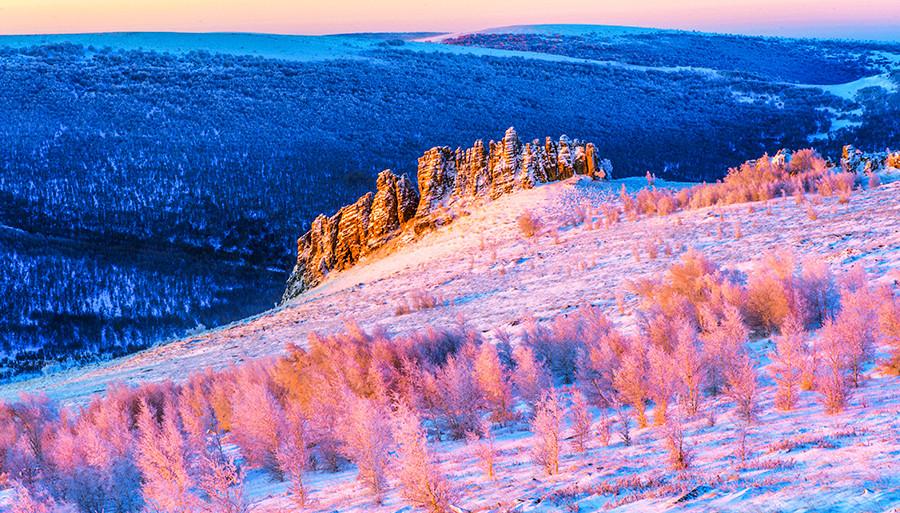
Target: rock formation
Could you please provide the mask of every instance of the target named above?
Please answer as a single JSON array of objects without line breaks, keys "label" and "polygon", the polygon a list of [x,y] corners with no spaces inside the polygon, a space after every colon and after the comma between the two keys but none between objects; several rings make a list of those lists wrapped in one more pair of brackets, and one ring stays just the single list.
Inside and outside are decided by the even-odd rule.
[{"label": "rock formation", "polygon": [[542,144],[538,139],[524,145],[513,128],[509,128],[501,141],[485,144],[480,139],[469,149],[442,147],[431,148],[418,159],[418,191],[405,176],[397,176],[389,170],[381,172],[377,179],[375,193],[368,193],[352,204],[344,207],[331,217],[320,215],[313,222],[309,231],[298,240],[297,262],[289,279],[283,300],[287,300],[322,282],[330,272],[347,269],[368,253],[382,246],[407,229],[415,231],[446,221],[441,213],[450,207],[479,199],[491,200],[517,190],[531,188],[538,184],[565,179],[575,175],[585,175],[598,179],[611,179],[612,165],[608,160],[598,158],[593,144],[568,139],[564,134],[557,142],[548,137]]},{"label": "rock formation", "polygon": [[841,166],[844,171],[863,174],[876,173],[888,168],[900,169],[900,151],[891,151],[867,153],[860,150],[851,145],[844,145],[841,160]]}]

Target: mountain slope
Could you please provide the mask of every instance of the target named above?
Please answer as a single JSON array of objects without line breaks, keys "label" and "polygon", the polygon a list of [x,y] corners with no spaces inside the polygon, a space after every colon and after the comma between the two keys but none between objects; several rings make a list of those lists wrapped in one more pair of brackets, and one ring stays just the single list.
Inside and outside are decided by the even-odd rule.
[{"label": "mountain slope", "polygon": [[[236,366],[236,382],[229,382],[231,426],[222,437],[226,453],[238,455],[243,485],[254,512],[276,512],[294,509],[296,493],[251,455],[243,421],[253,429],[272,423],[281,410],[254,423],[256,411],[293,398],[280,388],[263,389],[262,401],[253,393],[271,379],[281,387],[297,378],[303,398],[311,391],[302,380],[317,364],[355,376],[354,336],[373,346],[365,350],[390,354],[390,336],[399,347],[428,338],[399,338],[427,327],[438,330],[465,323],[474,338],[529,347],[591,311],[600,315],[596,329],[602,330],[607,316],[621,335],[650,342],[646,288],[628,284],[669,271],[672,279],[690,277],[701,253],[722,271],[709,271],[702,279],[722,279],[738,289],[710,288],[742,302],[749,310],[735,314],[762,331],[750,306],[759,263],[772,251],[779,259],[791,252],[804,260],[804,272],[791,287],[815,282],[825,262],[841,284],[841,313],[853,310],[855,293],[869,290],[858,269],[868,272],[871,286],[885,285],[877,300],[890,305],[900,280],[900,169],[886,169],[853,191],[858,175],[832,172],[810,151],[748,161],[720,185],[706,186],[631,178],[602,182],[583,175],[502,195],[490,202],[449,205],[455,220],[387,253],[372,252],[351,268],[331,274],[325,282],[266,314],[108,363],[0,387],[0,398],[11,400],[17,392],[46,393],[72,407],[108,392],[107,403],[93,402],[70,433],[69,413],[42,425],[48,441],[71,441],[55,431],[90,437],[84,426],[132,392],[111,384],[147,385],[142,410],[154,400],[188,401],[168,385]],[[528,424],[528,403],[517,384],[519,418],[500,422],[494,428],[495,480],[487,480],[478,469],[477,442],[462,444],[443,430],[441,409],[426,418],[434,465],[456,491],[454,503],[473,511],[557,511],[561,509],[643,511],[728,509],[742,512],[808,508],[815,511],[857,511],[862,507],[888,510],[900,501],[897,387],[900,377],[872,363],[887,361],[890,341],[879,338],[859,370],[861,379],[840,411],[825,414],[823,374],[817,374],[816,390],[797,390],[795,409],[783,412],[772,373],[784,339],[755,332],[735,355],[749,367],[756,409],[743,410],[730,376],[726,395],[701,392],[703,410],[688,416],[672,403],[664,425],[621,428],[631,423],[623,405],[587,409],[587,449],[575,450],[576,423],[570,415],[563,417],[560,471],[547,477],[529,454],[540,439],[537,422]],[[338,462],[335,472],[318,467],[303,471],[310,508],[316,511],[397,511],[409,498],[392,472],[377,503],[356,475],[357,464]],[[816,190],[789,196],[758,186],[776,173],[794,186],[814,177]],[[848,147],[843,164],[847,170],[867,169],[882,162],[900,164],[900,154],[868,158]],[[853,335],[835,331],[827,324],[812,333],[821,371],[828,369],[827,337]],[[17,436],[21,405],[0,408],[1,420]],[[133,436],[125,408],[112,410],[122,437]],[[635,377],[656,383],[654,348],[649,346],[648,367]],[[674,197],[698,199],[690,210],[673,210],[665,205]],[[726,204],[748,199],[730,194],[749,190],[763,193],[767,201]],[[0,509],[23,496],[0,486]],[[442,385],[455,357],[468,361],[462,348],[437,372]],[[350,351],[319,362],[329,342]],[[565,408],[573,412],[574,389],[558,387]],[[24,400],[28,414],[41,419],[41,401]],[[140,443],[145,443],[149,413],[139,415]],[[309,353],[296,348],[276,364],[270,357],[308,343]],[[326,343],[321,336],[346,330],[352,333]],[[701,208],[700,203],[723,197],[722,205]],[[616,433],[603,434],[616,414]],[[648,407],[644,396],[627,410]],[[128,480],[115,482],[123,490],[135,490]],[[525,367],[518,362],[513,379],[517,382]],[[615,344],[612,336],[590,350]],[[590,388],[580,373],[576,381],[583,390]],[[672,460],[673,443],[678,443],[680,459]],[[828,281],[815,290],[829,296]],[[310,422],[330,414],[317,409]],[[655,395],[651,413],[662,411]],[[459,389],[435,390],[451,397]],[[319,392],[336,401],[327,386]],[[359,334],[385,333],[375,340]],[[702,305],[715,307],[715,295]],[[140,466],[144,478],[155,475]],[[190,418],[180,414],[187,431]],[[780,296],[768,294],[764,305]]]},{"label": "mountain slope", "polygon": [[[515,326],[528,315],[549,319],[585,302],[598,305],[626,327],[634,328],[634,318],[616,316],[616,293],[629,280],[664,270],[688,248],[697,248],[725,267],[745,270],[766,251],[786,249],[828,262],[838,272],[860,263],[883,284],[900,280],[900,214],[900,182],[890,182],[876,189],[856,193],[848,204],[839,204],[836,197],[825,198],[814,208],[818,219],[811,220],[808,207],[788,197],[771,200],[767,206],[753,203],[686,211],[663,217],[645,217],[594,230],[577,221],[579,211],[616,201],[622,185],[632,192],[646,187],[645,179],[631,178],[600,182],[576,178],[504,196],[479,208],[465,209],[453,224],[427,234],[395,253],[365,259],[350,269],[331,275],[327,282],[273,310],[248,319],[107,363],[0,387],[0,398],[13,399],[20,391],[45,392],[58,399],[81,401],[111,382],[137,383],[182,377],[195,369],[225,367],[235,362],[280,353],[288,343],[302,343],[310,332],[336,332],[348,321],[358,322],[365,329],[380,327],[393,334],[408,331],[427,323],[454,325],[460,317],[477,330],[486,332]],[[523,212],[531,212],[545,228],[538,237],[524,238],[517,222]],[[434,308],[405,313],[403,307],[423,290],[435,296],[440,304]],[[678,188],[693,185],[657,181],[657,187]],[[629,311],[636,299],[628,294],[625,299]]]}]

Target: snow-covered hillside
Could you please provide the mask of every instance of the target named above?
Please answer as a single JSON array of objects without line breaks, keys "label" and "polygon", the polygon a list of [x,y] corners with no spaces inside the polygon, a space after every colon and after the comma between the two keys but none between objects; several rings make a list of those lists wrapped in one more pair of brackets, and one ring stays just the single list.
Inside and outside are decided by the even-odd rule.
[{"label": "snow-covered hillside", "polygon": [[[549,321],[587,303],[601,308],[624,333],[636,333],[636,296],[621,293],[629,280],[658,275],[694,247],[724,269],[749,270],[764,253],[793,251],[799,257],[827,263],[840,276],[860,264],[878,284],[897,286],[900,272],[900,181],[854,193],[847,203],[837,197],[777,198],[770,201],[684,211],[661,217],[642,217],[605,226],[594,218],[602,204],[616,202],[621,187],[633,192],[648,186],[643,179],[631,178],[604,183],[578,177],[564,182],[544,185],[457,212],[458,220],[389,255],[375,255],[279,308],[254,318],[104,364],[2,386],[0,397],[12,401],[18,393],[43,393],[69,404],[81,404],[113,383],[139,384],[183,379],[197,370],[218,369],[282,352],[287,344],[303,344],[311,332],[334,333],[353,320],[366,330],[381,328],[394,335],[427,326],[454,326],[461,321],[495,341],[505,331],[516,337],[525,318]],[[745,426],[727,400],[712,400],[705,414],[684,423],[684,437],[694,457],[687,472],[669,470],[665,434],[662,428],[634,429],[630,447],[616,437],[607,447],[592,435],[586,453],[574,453],[565,439],[560,473],[548,478],[531,461],[532,434],[517,422],[496,430],[496,482],[484,479],[471,446],[455,441],[434,442],[441,468],[464,498],[460,504],[470,511],[588,511],[618,507],[617,511],[663,511],[674,507],[694,511],[895,511],[900,502],[898,377],[886,375],[870,365],[865,368],[866,380],[843,413],[825,416],[814,392],[801,392],[797,409],[787,413],[773,409],[774,384],[767,375],[772,339],[756,337],[749,346],[761,376],[759,421]],[[311,471],[305,481],[314,511],[397,511],[405,505],[397,490],[389,489],[381,506],[371,503],[351,466],[338,473]],[[256,512],[291,511],[285,483],[274,482],[268,474],[254,469],[247,475],[247,491]],[[537,236],[524,237],[520,219],[525,211],[540,222]],[[423,293],[435,300],[432,308],[408,308]],[[592,431],[602,430],[603,417],[595,410]],[[690,185],[657,181],[656,187],[677,189]]]}]

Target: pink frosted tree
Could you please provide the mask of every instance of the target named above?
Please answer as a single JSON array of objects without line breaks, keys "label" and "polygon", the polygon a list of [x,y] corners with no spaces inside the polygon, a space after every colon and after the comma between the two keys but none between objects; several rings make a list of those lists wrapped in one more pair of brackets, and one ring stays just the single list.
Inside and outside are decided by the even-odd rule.
[{"label": "pink frosted tree", "polygon": [[451,435],[456,439],[464,438],[466,432],[477,428],[481,413],[484,409],[484,398],[473,374],[473,362],[465,355],[448,356],[447,363],[436,373],[436,383],[438,392],[437,401],[439,412],[439,418],[446,423]]},{"label": "pink frosted tree", "polygon": [[613,385],[621,400],[633,408],[639,427],[647,427],[646,408],[645,402],[648,397],[647,368],[647,359],[641,343],[635,340],[628,347],[622,358],[621,365],[614,374]]},{"label": "pink frosted tree", "polygon": [[668,458],[672,470],[681,471],[688,469],[691,463],[692,458],[692,454],[685,440],[684,425],[684,418],[680,411],[677,411],[668,417],[664,428],[666,445],[668,452]]},{"label": "pink frosted tree", "polygon": [[694,416],[699,412],[703,395],[703,387],[708,376],[707,366],[707,360],[698,341],[696,331],[693,326],[687,323],[683,323],[678,330],[674,349],[671,358],[674,374],[680,382],[681,403],[685,413],[689,416]]},{"label": "pink frosted tree", "polygon": [[844,410],[850,394],[850,380],[848,374],[851,367],[850,360],[847,354],[848,350],[844,342],[841,332],[832,321],[827,320],[819,332],[817,348],[822,364],[816,377],[816,390],[822,395],[822,402],[827,413],[835,414]]},{"label": "pink frosted tree", "polygon": [[781,335],[775,337],[776,350],[770,354],[771,361],[770,372],[777,385],[775,397],[775,406],[784,411],[792,410],[796,405],[802,378],[804,361],[807,357],[807,351],[802,321],[794,317],[790,317],[783,326]]},{"label": "pink frosted tree", "polygon": [[739,416],[747,422],[755,420],[758,408],[757,400],[759,388],[757,371],[751,358],[746,352],[741,352],[735,362],[726,373],[726,384],[725,391],[727,396],[735,402]]},{"label": "pink frosted tree", "polygon": [[877,308],[874,297],[868,287],[864,286],[855,290],[845,289],[842,294],[841,299],[842,307],[834,322],[833,328],[837,330],[842,340],[853,386],[858,387],[861,382],[863,366],[873,358],[878,325]]},{"label": "pink frosted tree", "polygon": [[706,384],[712,394],[717,394],[726,388],[726,375],[738,356],[744,349],[750,333],[743,321],[741,313],[738,308],[727,304],[723,309],[723,313],[717,322],[704,325],[701,337],[703,353],[706,364]]},{"label": "pink frosted tree", "polygon": [[654,425],[659,426],[665,424],[669,401],[678,389],[679,381],[676,369],[676,363],[671,354],[655,345],[650,345],[647,351],[648,374],[645,378],[649,384],[648,391],[649,397],[654,402],[653,417]]},{"label": "pink frosted tree", "polygon": [[279,469],[276,459],[276,454],[279,444],[278,427],[283,413],[280,406],[269,388],[264,371],[260,369],[246,368],[239,373],[236,390],[232,398],[232,435],[236,444],[240,447],[243,455],[251,466],[261,466],[278,473]]},{"label": "pink frosted tree", "polygon": [[513,358],[516,365],[513,376],[513,382],[519,395],[529,404],[534,404],[540,397],[543,392],[549,385],[550,379],[543,367],[536,359],[533,352],[529,347],[522,345],[517,345],[513,351]]},{"label": "pink frosted tree", "polygon": [[308,422],[298,404],[291,402],[278,420],[277,430],[278,444],[275,455],[278,467],[283,476],[290,482],[289,489],[293,502],[302,508],[307,500],[307,491],[304,485],[304,476],[309,460],[308,448],[310,433]]},{"label": "pink frosted tree", "polygon": [[340,436],[343,454],[356,464],[358,469],[358,479],[366,485],[379,503],[387,487],[386,475],[389,464],[389,453],[392,443],[391,428],[386,406],[371,399],[355,397],[348,393],[346,401],[347,408],[340,427]]},{"label": "pink frosted tree", "polygon": [[542,467],[548,475],[554,475],[559,473],[559,459],[561,448],[561,425],[563,413],[555,390],[551,388],[545,392],[535,407],[535,414],[531,424],[532,431],[534,434],[532,452],[532,457],[535,462]]},{"label": "pink frosted tree", "polygon": [[579,453],[584,453],[587,449],[588,442],[591,436],[592,420],[587,399],[583,393],[573,387],[571,391],[572,405],[570,410],[572,430],[573,434],[572,440],[575,451]]},{"label": "pink frosted tree", "polygon": [[397,445],[396,457],[397,461],[396,473],[401,486],[401,495],[413,505],[424,509],[430,513],[450,513],[452,504],[456,497],[447,479],[440,473],[429,452],[426,435],[417,414],[405,404],[399,403],[392,419],[392,432]]},{"label": "pink frosted tree", "polygon": [[878,312],[878,325],[880,338],[891,350],[891,355],[886,365],[889,370],[896,374],[900,374],[900,302],[894,296],[892,291],[889,288],[885,287],[879,291],[880,304]]},{"label": "pink frosted tree", "polygon": [[68,505],[58,503],[51,497],[46,494],[33,492],[26,487],[21,485],[15,486],[16,499],[9,513],[77,513],[75,508]]},{"label": "pink frosted tree", "polygon": [[[166,403],[161,412],[154,412],[146,400],[142,400],[138,421],[138,441],[137,464],[143,477],[142,493],[146,504],[158,513],[191,513],[198,508],[198,499],[191,490],[195,484],[188,471],[185,443],[177,421],[175,409],[170,403]],[[161,423],[157,422],[157,415],[162,417]]]},{"label": "pink frosted tree", "polygon": [[479,428],[479,432],[471,432],[467,433],[466,438],[467,445],[471,447],[473,453],[482,465],[485,474],[488,479],[493,481],[495,477],[495,461],[496,457],[495,440],[490,421],[482,420]]},{"label": "pink frosted tree", "polygon": [[198,480],[198,488],[206,495],[202,510],[208,513],[245,513],[248,509],[244,491],[243,474],[232,457],[228,456],[222,449],[221,444],[216,434],[215,438],[214,447],[204,453],[200,462],[200,476]]},{"label": "pink frosted tree", "polygon": [[481,344],[478,354],[474,363],[474,373],[479,388],[491,411],[491,416],[494,421],[502,423],[511,420],[514,416],[512,410],[512,389],[507,371],[502,367],[496,345],[486,342]]}]

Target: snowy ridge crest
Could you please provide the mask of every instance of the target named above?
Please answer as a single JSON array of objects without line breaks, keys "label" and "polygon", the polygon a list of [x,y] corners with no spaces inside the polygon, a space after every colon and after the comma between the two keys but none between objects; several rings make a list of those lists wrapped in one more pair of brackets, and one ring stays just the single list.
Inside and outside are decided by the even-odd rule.
[{"label": "snowy ridge crest", "polygon": [[449,209],[478,199],[492,200],[517,190],[528,189],[538,184],[563,180],[576,175],[585,175],[600,180],[609,180],[612,174],[612,166],[609,160],[599,158],[592,143],[573,140],[564,135],[557,140],[550,138],[523,143],[511,126],[500,141],[485,143],[478,139],[471,148],[433,147],[418,159],[418,188],[414,187],[408,178],[386,170],[379,174],[375,193],[368,193],[352,204],[342,208],[332,216],[319,215],[313,222],[309,231],[299,238],[296,264],[288,281],[283,301],[288,300],[321,283],[331,271],[340,271],[353,266],[363,257],[404,233],[414,235],[435,226],[446,224],[453,219]]}]

